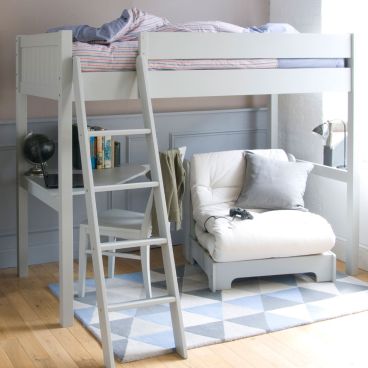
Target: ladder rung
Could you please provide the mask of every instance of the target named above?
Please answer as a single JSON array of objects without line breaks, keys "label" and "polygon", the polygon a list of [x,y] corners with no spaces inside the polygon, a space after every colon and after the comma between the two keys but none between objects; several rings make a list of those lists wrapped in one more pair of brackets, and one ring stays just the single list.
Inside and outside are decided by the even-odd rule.
[{"label": "ladder rung", "polygon": [[151,129],[124,129],[122,130],[94,130],[88,131],[88,133],[89,137],[106,136],[120,136],[141,135],[146,135],[151,133]]},{"label": "ladder rung", "polygon": [[171,296],[166,296],[164,297],[159,297],[147,299],[137,300],[135,300],[127,302],[112,304],[108,305],[108,311],[114,311],[126,309],[132,309],[142,307],[147,307],[160,304],[174,303],[176,300],[176,298]]},{"label": "ladder rung", "polygon": [[124,249],[128,248],[145,246],[156,245],[163,245],[167,244],[167,239],[165,238],[156,238],[152,238],[135,240],[126,240],[111,242],[101,243],[100,247],[102,251],[107,251],[111,250]]},{"label": "ladder rung", "polygon": [[151,181],[153,182],[142,182],[123,184],[99,185],[94,187],[95,192],[118,191],[121,190],[130,190],[134,189],[151,188],[158,187],[159,183],[155,181]]},{"label": "ladder rung", "polygon": [[[104,256],[121,258],[128,259],[140,260],[142,256],[135,254],[128,253],[112,252],[105,251],[101,253]],[[92,254],[92,252],[91,250],[87,250],[86,253],[88,254]]]}]

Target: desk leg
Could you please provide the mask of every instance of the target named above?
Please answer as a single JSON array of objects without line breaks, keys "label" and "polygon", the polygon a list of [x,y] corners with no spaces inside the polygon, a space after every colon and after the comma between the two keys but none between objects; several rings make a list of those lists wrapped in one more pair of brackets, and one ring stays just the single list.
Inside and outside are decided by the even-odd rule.
[{"label": "desk leg", "polygon": [[70,96],[64,97],[63,95],[59,98],[58,115],[58,160],[59,182],[59,271],[60,293],[60,322],[63,327],[73,326],[73,298],[74,294],[73,281],[73,212],[72,189],[72,102]]},{"label": "desk leg", "polygon": [[28,192],[22,187],[21,182],[27,166],[22,153],[23,140],[27,132],[27,95],[17,92],[16,97],[16,155],[17,195],[17,263],[17,272],[19,277],[28,277]]}]

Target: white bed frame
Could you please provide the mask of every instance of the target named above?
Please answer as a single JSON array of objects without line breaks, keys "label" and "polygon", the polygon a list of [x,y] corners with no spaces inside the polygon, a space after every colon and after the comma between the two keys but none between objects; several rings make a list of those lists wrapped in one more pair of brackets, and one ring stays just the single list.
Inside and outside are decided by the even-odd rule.
[{"label": "white bed frame", "polygon": [[[140,36],[140,58],[144,60],[151,59],[275,58],[345,58],[349,60],[349,68],[327,69],[285,69],[161,71],[150,71],[138,86],[136,72],[105,72],[83,73],[86,100],[138,99],[138,87],[142,90],[148,88],[152,98],[270,94],[270,147],[278,147],[278,94],[291,93],[316,93],[330,91],[348,92],[349,97],[348,152],[348,171],[317,165],[313,173],[347,183],[349,229],[347,240],[346,262],[348,274],[356,274],[358,261],[358,172],[357,147],[354,143],[357,137],[356,110],[353,88],[355,81],[353,35],[284,34],[172,33],[147,33]],[[26,277],[28,270],[28,192],[58,211],[59,217],[59,237],[60,317],[62,326],[70,326],[73,322],[73,259],[72,196],[84,192],[72,189],[72,125],[72,104],[74,99],[72,84],[72,34],[69,30],[55,33],[21,36],[17,36],[17,76],[16,81],[17,95],[16,127],[17,141],[17,209],[18,251],[18,274]],[[21,152],[23,138],[27,132],[27,95],[58,100],[58,164],[61,180],[59,190],[46,190],[40,182],[24,176],[27,166]]]}]

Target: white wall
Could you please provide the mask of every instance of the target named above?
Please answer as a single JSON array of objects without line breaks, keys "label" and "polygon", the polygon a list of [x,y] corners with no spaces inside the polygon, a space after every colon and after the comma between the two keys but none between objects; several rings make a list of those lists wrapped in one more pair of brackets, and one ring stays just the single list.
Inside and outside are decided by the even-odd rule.
[{"label": "white wall", "polygon": [[[358,0],[322,0],[322,31],[328,33],[345,33],[347,32],[355,34],[355,47],[358,54],[356,58],[355,68],[355,72],[358,77],[355,87],[354,99],[358,109],[358,113],[355,119],[355,126],[359,128],[360,165],[361,163],[360,178],[361,189],[360,193],[361,215],[360,242],[362,246],[361,257],[361,265],[368,270],[368,229],[365,223],[368,213],[368,172],[368,146],[365,141],[368,134],[368,127],[366,119],[366,107],[367,105],[366,90],[368,83],[368,72],[366,66],[366,61],[368,57],[368,51],[367,47],[368,37],[368,32],[366,28],[366,5],[364,1]],[[342,116],[346,114],[341,103],[341,95],[333,96],[332,103],[325,98],[323,110],[325,115],[329,114],[332,107],[337,108]]]},{"label": "white wall", "polygon": [[[311,133],[312,129],[321,122],[322,114],[322,96],[319,94],[306,94],[304,95],[286,95],[280,96],[279,101],[280,105],[279,109],[280,129],[280,143],[284,148],[292,153],[299,158],[316,162],[322,162],[322,142],[319,138]],[[301,32],[318,33],[321,31],[321,19],[320,0],[270,0],[270,22],[284,22],[292,24],[295,28]]]},{"label": "white wall", "polygon": [[[338,117],[346,119],[347,115],[347,94],[329,94],[320,95],[290,96],[281,96],[280,101],[280,143],[287,150],[293,153],[298,157],[316,162],[322,162],[323,152],[323,143],[319,137],[310,133],[313,127],[328,119]],[[359,31],[359,25],[364,31],[366,14],[363,8],[364,2],[357,0],[270,0],[270,20],[277,22],[288,22],[295,26],[300,32],[342,33]],[[332,180],[312,176],[309,182],[309,188],[306,194],[306,202],[309,209],[321,214],[330,221],[338,238],[336,252],[339,258],[344,258],[344,244],[346,236],[346,185]],[[368,182],[368,165],[363,165],[361,172],[361,216],[360,239],[361,246],[360,253],[360,266],[368,269],[368,230],[364,222],[368,213],[368,191],[366,190]],[[366,94],[365,90],[356,90],[356,99]],[[363,128],[362,136],[367,135]],[[367,150],[361,154],[366,155]],[[366,74],[361,76],[366,79]]]}]

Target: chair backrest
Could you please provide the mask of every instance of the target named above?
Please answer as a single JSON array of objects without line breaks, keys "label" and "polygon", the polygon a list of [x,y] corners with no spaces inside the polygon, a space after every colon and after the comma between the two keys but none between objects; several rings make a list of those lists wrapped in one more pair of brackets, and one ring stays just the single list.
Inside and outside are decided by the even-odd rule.
[{"label": "chair backrest", "polygon": [[[234,150],[232,151],[227,151],[197,154],[192,155],[190,170],[190,182],[193,211],[195,212],[204,206],[213,205],[224,203],[235,202],[239,195],[242,188],[244,178],[245,168],[244,150]],[[282,149],[267,149],[263,150],[250,150],[266,157],[288,161],[288,155]]]}]

